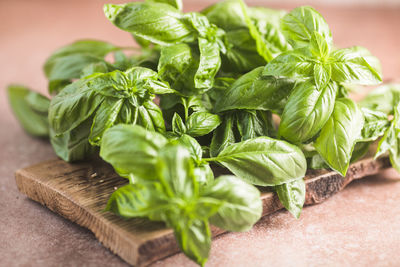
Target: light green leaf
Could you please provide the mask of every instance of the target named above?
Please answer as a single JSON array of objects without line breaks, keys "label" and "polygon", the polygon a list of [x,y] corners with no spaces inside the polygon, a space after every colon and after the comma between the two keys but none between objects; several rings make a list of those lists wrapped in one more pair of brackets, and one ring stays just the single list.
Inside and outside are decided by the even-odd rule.
[{"label": "light green leaf", "polygon": [[314,143],[316,149],[330,167],[334,170],[345,176],[350,162],[353,150],[357,140],[361,137],[361,132],[364,122],[364,118],[362,112],[352,100],[346,98],[336,99],[334,111],[329,119],[322,129],[319,136]]},{"label": "light green leaf", "polygon": [[294,217],[299,218],[305,201],[306,187],[303,178],[296,180],[280,185],[274,187],[278,195],[280,201],[284,206]]},{"label": "light green leaf", "polygon": [[318,90],[312,81],[307,81],[309,82],[300,83],[293,91],[288,100],[282,115],[279,130],[280,135],[292,142],[298,143],[307,141],[314,137],[323,127],[329,118],[333,110],[337,91],[337,84],[330,82],[325,88]]},{"label": "light green leaf", "polygon": [[187,131],[187,129],[182,119],[179,115],[178,113],[174,113],[174,115],[172,121],[172,131],[177,134],[181,135],[186,133]]},{"label": "light green leaf", "polygon": [[283,141],[274,139],[267,137],[260,137],[230,145],[220,152],[217,157],[213,159],[227,168],[237,176],[246,181],[255,185],[268,186],[278,185],[304,177],[306,170],[306,160],[302,152],[298,147]]},{"label": "light green leaf", "polygon": [[376,111],[366,108],[361,108],[362,111],[364,116],[365,122],[363,128],[361,132],[361,140],[359,141],[366,142],[374,141],[384,134],[385,130],[389,127],[389,122],[386,114],[382,112],[378,111]]},{"label": "light green leaf", "polygon": [[100,155],[105,161],[111,164],[119,175],[126,178],[139,178],[145,180],[153,180],[157,179],[155,166],[160,149],[166,145],[167,141],[165,137],[158,133],[145,130],[143,127],[135,125],[124,125],[120,124],[109,129],[104,133],[101,144]]},{"label": "light green leaf", "polygon": [[260,198],[260,194],[257,188],[233,176],[220,176],[203,191],[202,196],[204,197],[208,197],[221,200],[223,204],[219,209],[217,213],[210,218],[210,223],[228,231],[247,231],[260,219],[262,212],[262,203]]},{"label": "light green leaf", "polygon": [[201,136],[205,135],[211,132],[217,127],[220,125],[221,121],[220,117],[218,115],[206,112],[193,112],[189,117],[186,124],[187,129],[186,132],[189,135],[194,137]]},{"label": "light green leaf", "polygon": [[25,131],[30,134],[34,136],[43,137],[47,137],[49,134],[49,128],[47,114],[50,101],[46,97],[27,88],[23,86],[16,85],[12,85],[7,88],[8,97],[10,105],[14,114],[18,120]]},{"label": "light green leaf", "polygon": [[330,81],[332,69],[330,64],[324,64],[318,63],[314,65],[314,78],[315,84],[316,84],[318,89],[322,89],[326,87]]}]

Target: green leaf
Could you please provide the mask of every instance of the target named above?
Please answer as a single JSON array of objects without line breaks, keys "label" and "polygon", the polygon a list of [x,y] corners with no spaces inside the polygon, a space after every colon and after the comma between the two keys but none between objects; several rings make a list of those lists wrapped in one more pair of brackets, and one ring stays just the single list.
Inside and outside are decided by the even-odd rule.
[{"label": "green leaf", "polygon": [[274,139],[267,137],[260,137],[230,145],[220,152],[217,157],[213,159],[227,168],[238,177],[252,184],[264,186],[272,186],[281,184],[304,177],[306,170],[306,160],[303,154],[299,148],[284,141]]},{"label": "green leaf", "polygon": [[67,131],[61,134],[55,134],[54,130],[50,127],[50,141],[52,145],[53,149],[57,156],[58,156],[65,161],[70,162],[84,160],[89,158],[98,151],[96,147],[91,146],[88,140],[88,137],[90,133],[92,118],[88,118],[75,128],[69,131]]},{"label": "green leaf", "polygon": [[145,130],[143,127],[135,125],[124,125],[120,124],[109,129],[104,133],[101,144],[100,155],[105,161],[111,164],[119,175],[126,178],[137,178],[145,180],[153,180],[157,178],[155,166],[160,149],[166,145],[167,141],[165,137],[158,133]]},{"label": "green leaf", "polygon": [[364,122],[363,113],[352,100],[346,98],[336,99],[334,111],[329,119],[322,129],[320,134],[314,144],[316,149],[330,167],[334,170],[345,176],[350,162],[353,150],[357,140],[360,138]]},{"label": "green leaf", "polygon": [[314,31],[311,38],[310,43],[310,51],[313,55],[314,57],[318,58],[322,61],[328,59],[330,53],[331,47],[331,43],[328,43],[326,39],[319,33],[315,31]]},{"label": "green leaf", "polygon": [[194,166],[193,161],[189,152],[186,148],[178,144],[170,143],[165,146],[159,151],[155,168],[158,176],[162,181],[163,185],[167,188],[169,196],[175,196],[187,200],[197,196],[199,192],[197,181],[194,175]]},{"label": "green leaf", "polygon": [[280,185],[274,187],[278,195],[280,201],[284,206],[295,218],[299,218],[305,201],[306,187],[303,178],[296,180]]},{"label": "green leaf", "polygon": [[312,81],[307,81],[295,87],[288,100],[282,115],[279,130],[280,135],[292,142],[298,143],[307,141],[314,137],[323,127],[329,118],[333,110],[338,86],[334,83],[329,83],[325,88],[318,90]]},{"label": "green leaf", "polygon": [[198,38],[199,45],[200,57],[199,66],[194,77],[195,88],[203,88],[208,89],[212,87],[214,82],[214,78],[218,71],[221,65],[220,50],[219,46],[217,42],[211,42],[204,38]]},{"label": "green leaf", "polygon": [[275,58],[266,65],[262,75],[268,75],[290,77],[308,77],[312,76],[313,72],[313,64],[314,66],[313,58],[308,48],[301,48],[293,50],[282,53]]},{"label": "green leaf", "polygon": [[368,108],[371,110],[382,112],[386,114],[394,114],[394,95],[400,93],[400,84],[385,84],[375,89],[368,94],[360,103],[361,106]]},{"label": "green leaf", "polygon": [[79,80],[67,86],[57,95],[50,101],[49,116],[49,123],[54,130],[55,134],[61,134],[75,128],[93,114],[104,98],[96,94],[94,90],[87,85],[89,80],[93,78]]},{"label": "green leaf", "polygon": [[196,139],[186,134],[182,134],[179,138],[173,139],[175,140],[180,144],[185,147],[189,151],[191,156],[194,161],[194,162],[199,163],[202,159],[202,149],[200,145]]},{"label": "green leaf", "polygon": [[199,56],[189,45],[182,43],[162,48],[160,58],[158,64],[158,73],[161,79],[167,81],[171,86],[173,88],[183,94],[186,95],[196,94],[200,92],[195,86],[194,78],[199,65]]},{"label": "green leaf", "polygon": [[207,220],[203,220],[195,219],[190,220],[182,218],[178,218],[171,223],[173,226],[175,237],[177,240],[179,246],[186,256],[193,260],[200,265],[204,266],[208,258],[211,245],[211,233],[208,222]]},{"label": "green leaf", "polygon": [[50,93],[54,92],[58,93],[59,90],[73,79],[81,77],[81,72],[89,65],[99,63],[108,64],[104,61],[104,57],[110,52],[119,50],[120,48],[106,42],[95,40],[80,40],[56,50],[46,61],[44,68],[45,75],[49,80],[49,87]]},{"label": "green leaf", "polygon": [[244,111],[235,112],[236,116],[237,128],[241,137],[241,141],[243,141],[257,137],[262,136],[267,136],[271,137],[275,135],[275,130],[272,119],[272,113],[268,111],[260,111],[242,110]]},{"label": "green leaf", "polygon": [[43,137],[47,137],[49,134],[49,128],[47,116],[47,113],[49,105],[49,99],[48,99],[40,94],[32,91],[24,86],[12,85],[7,88],[9,102],[13,112],[16,117],[25,131],[30,134],[34,136]]},{"label": "green leaf", "polygon": [[182,119],[179,115],[180,114],[175,113],[172,120],[172,129],[174,133],[181,135],[186,133],[187,131],[186,127]]},{"label": "green leaf", "polygon": [[100,105],[95,114],[89,137],[89,142],[93,145],[100,145],[101,138],[105,131],[115,124],[119,113],[124,101],[123,99],[113,98],[115,99],[106,98]]},{"label": "green leaf", "polygon": [[214,4],[201,11],[202,14],[206,15],[210,22],[227,31],[235,30],[239,28],[243,28],[247,26],[244,17],[243,13],[242,8],[238,0],[229,0],[225,1],[221,1]]},{"label": "green leaf", "polygon": [[294,47],[299,47],[308,46],[311,40],[313,33],[316,32],[320,34],[327,42],[328,44],[332,44],[332,36],[328,25],[324,19],[321,14],[311,7],[303,6],[293,9],[289,14],[285,15],[282,21],[282,26],[283,30],[287,37],[291,42]]},{"label": "green leaf", "polygon": [[208,197],[221,200],[223,204],[219,209],[217,213],[210,218],[210,223],[228,231],[247,231],[260,219],[262,212],[262,203],[260,198],[260,194],[257,188],[233,176],[219,176],[213,183],[209,184],[202,194],[203,197]]},{"label": "green leaf", "polygon": [[380,70],[372,67],[364,57],[363,53],[360,53],[360,51],[351,48],[349,49],[341,49],[334,52],[330,55],[333,59],[331,64],[332,66],[332,79],[337,82],[350,83],[365,85],[373,85],[381,83],[382,81]]},{"label": "green leaf", "polygon": [[104,4],[104,12],[106,16],[114,25],[123,30],[131,33],[155,44],[166,45],[179,43],[188,40],[193,40],[194,38],[192,28],[184,22],[182,13],[177,9],[167,4],[162,3],[138,2],[133,2],[119,5],[109,4]]},{"label": "green leaf", "polygon": [[374,141],[384,134],[389,125],[389,122],[386,114],[382,112],[378,111],[376,111],[366,108],[361,108],[362,111],[364,116],[365,122],[363,128],[361,132],[361,140],[359,141],[366,142]]},{"label": "green leaf", "polygon": [[193,112],[189,117],[186,124],[187,129],[186,132],[189,135],[194,137],[201,136],[205,135],[211,132],[217,127],[220,125],[221,121],[220,117],[217,115],[211,113],[205,112]]},{"label": "green leaf", "polygon": [[332,73],[332,69],[330,64],[321,64],[319,63],[314,65],[314,80],[317,87],[319,89],[325,88],[328,84],[330,82]]},{"label": "green leaf", "polygon": [[216,156],[225,148],[229,146],[235,142],[235,137],[233,132],[234,118],[231,114],[227,114],[222,118],[222,122],[216,129],[213,133],[213,135],[210,146],[210,152],[211,156],[215,157]]},{"label": "green leaf", "polygon": [[148,217],[152,220],[162,221],[166,218],[165,214],[168,210],[168,198],[163,189],[162,185],[156,181],[143,184],[129,184],[119,188],[114,192],[112,194],[108,201],[105,211],[110,211],[125,218],[140,217]]},{"label": "green leaf", "polygon": [[213,110],[218,113],[229,110],[245,109],[254,110],[269,110],[280,113],[283,109],[286,103],[288,96],[295,85],[295,82],[291,80],[283,78],[276,78],[272,76],[264,76],[262,73],[264,67],[259,67],[248,73],[243,75],[233,83],[229,89],[225,91],[224,95],[218,99]]},{"label": "green leaf", "polygon": [[163,3],[168,4],[179,10],[182,10],[182,1],[180,0],[147,0],[145,1],[150,2]]}]

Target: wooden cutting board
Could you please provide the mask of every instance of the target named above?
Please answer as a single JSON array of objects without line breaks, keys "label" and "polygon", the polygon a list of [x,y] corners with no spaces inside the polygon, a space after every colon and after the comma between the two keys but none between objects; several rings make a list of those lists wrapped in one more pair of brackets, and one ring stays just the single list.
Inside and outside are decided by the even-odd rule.
[{"label": "wooden cutting board", "polygon": [[[102,161],[96,161],[89,163],[70,164],[58,159],[54,159],[16,171],[16,182],[19,190],[30,198],[47,207],[51,210],[76,223],[91,230],[102,244],[130,264],[137,266],[144,266],[161,259],[179,252],[178,248],[171,230],[165,228],[164,223],[158,223],[139,218],[135,219],[125,220],[109,212],[103,212],[108,199],[112,192],[121,186],[127,183],[126,179],[118,177],[111,167]],[[342,189],[353,180],[377,173],[381,170],[390,166],[389,158],[382,158],[374,161],[370,157],[351,165],[345,178],[332,171],[322,170],[310,170],[306,177],[306,205],[318,203],[328,198]],[[263,206],[263,215],[267,215],[283,208],[275,194],[271,192],[262,192]],[[221,234],[223,230],[212,227],[213,236]]]}]

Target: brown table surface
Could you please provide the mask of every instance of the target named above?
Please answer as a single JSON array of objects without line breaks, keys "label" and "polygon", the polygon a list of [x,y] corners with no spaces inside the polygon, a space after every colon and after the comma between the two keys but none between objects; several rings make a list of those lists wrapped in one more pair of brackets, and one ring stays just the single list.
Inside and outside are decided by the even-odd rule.
[{"label": "brown table surface", "polygon": [[[105,18],[102,12],[103,0],[67,1],[20,0],[4,1],[0,2],[0,103],[0,266],[123,266],[127,264],[103,247],[89,231],[64,219],[19,193],[14,182],[14,170],[54,157],[51,147],[47,141],[32,138],[24,133],[12,115],[8,105],[5,90],[6,85],[12,83],[23,83],[41,92],[46,92],[46,82],[41,67],[50,52],[67,43],[80,38],[93,38],[107,40],[120,45],[128,45],[132,43],[130,36],[112,26]],[[262,219],[250,232],[226,234],[214,240],[208,266],[282,266],[353,265],[362,266],[369,265],[392,266],[400,263],[400,184],[396,179],[400,176],[391,170],[379,175],[355,182],[342,192],[322,204],[305,208],[299,220],[295,220],[285,211]],[[317,9],[324,15],[331,27],[337,46],[363,45],[381,59],[385,80],[400,78],[400,9],[386,8],[349,7],[343,8],[322,6]],[[190,266],[194,265],[182,254],[178,254],[155,264],[155,266]],[[198,10],[206,4],[196,3],[185,10]]]}]

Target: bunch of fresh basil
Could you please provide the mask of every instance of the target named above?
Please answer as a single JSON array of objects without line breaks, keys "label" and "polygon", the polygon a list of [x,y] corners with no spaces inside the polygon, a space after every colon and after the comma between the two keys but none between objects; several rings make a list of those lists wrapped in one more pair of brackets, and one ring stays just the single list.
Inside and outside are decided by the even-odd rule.
[{"label": "bunch of fresh basil", "polygon": [[[380,138],[377,156],[388,153],[394,167],[400,171],[400,89],[394,85],[384,86],[367,97],[359,106],[347,97],[349,84],[373,85],[381,82],[379,61],[362,47],[335,49],[329,27],[321,15],[311,7],[299,7],[290,12],[246,6],[241,0],[226,0],[211,6],[200,12],[183,13],[181,0],[150,0],[119,5],[105,4],[105,16],[117,27],[130,33],[141,47],[141,54],[125,53],[133,48],[116,46],[102,41],[86,40],[75,42],[56,51],[45,63],[44,70],[49,80],[49,91],[53,96],[51,100],[20,86],[9,86],[9,99],[15,114],[26,131],[34,136],[49,137],[57,155],[67,161],[85,160],[98,155],[111,164],[119,175],[128,179],[130,183],[112,193],[106,209],[126,218],[141,217],[164,222],[172,228],[183,253],[203,266],[208,257],[211,241],[209,223],[230,231],[248,230],[261,217],[262,209],[259,191],[252,185],[269,187],[275,191],[282,203],[295,217],[299,217],[305,200],[304,178],[307,168],[330,168],[345,176],[350,163],[362,157],[372,142]],[[214,177],[213,165],[225,168],[236,176]],[[114,54],[114,60],[107,60],[109,54]]]}]

